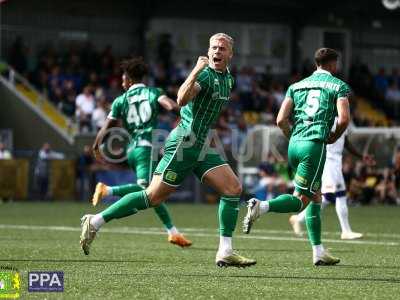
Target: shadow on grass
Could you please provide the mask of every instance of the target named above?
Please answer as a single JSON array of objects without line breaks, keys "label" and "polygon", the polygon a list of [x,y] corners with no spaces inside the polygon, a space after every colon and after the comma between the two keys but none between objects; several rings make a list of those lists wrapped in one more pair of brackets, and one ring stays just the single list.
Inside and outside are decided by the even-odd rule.
[{"label": "shadow on grass", "polygon": [[324,277],[302,276],[274,276],[263,274],[242,275],[230,274],[217,274],[181,274],[183,273],[175,274],[145,273],[110,273],[108,274],[102,274],[108,276],[127,276],[137,277],[144,276],[155,277],[153,276],[161,277],[165,277],[172,276],[175,278],[191,278],[200,278],[205,277],[212,278],[210,277],[221,278],[231,278],[254,279],[278,279],[297,280],[301,281],[306,280],[331,281],[343,281],[366,282],[378,282],[400,284],[400,278],[370,278],[348,277]]}]

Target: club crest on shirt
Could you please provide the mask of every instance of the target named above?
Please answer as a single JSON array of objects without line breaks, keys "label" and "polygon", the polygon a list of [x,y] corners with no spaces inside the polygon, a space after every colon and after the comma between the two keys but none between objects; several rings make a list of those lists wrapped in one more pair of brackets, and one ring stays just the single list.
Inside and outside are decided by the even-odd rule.
[{"label": "club crest on shirt", "polygon": [[169,170],[170,171],[167,171],[165,175],[165,179],[171,182],[175,182],[177,178],[177,173],[174,172]]}]

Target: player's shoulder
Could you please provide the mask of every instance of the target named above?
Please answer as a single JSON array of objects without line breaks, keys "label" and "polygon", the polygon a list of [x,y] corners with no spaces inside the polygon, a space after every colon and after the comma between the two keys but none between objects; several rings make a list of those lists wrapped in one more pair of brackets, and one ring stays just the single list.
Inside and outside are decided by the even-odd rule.
[{"label": "player's shoulder", "polygon": [[124,92],[124,93],[118,96],[114,99],[112,103],[114,104],[115,103],[120,103],[124,102],[127,96],[127,92]]},{"label": "player's shoulder", "polygon": [[293,83],[288,86],[288,90],[292,90],[304,88],[305,84],[310,80],[311,76],[309,76],[303,79]]},{"label": "player's shoulder", "polygon": [[151,96],[158,98],[160,96],[165,94],[165,92],[163,88],[159,87],[147,87],[147,90]]},{"label": "player's shoulder", "polygon": [[348,84],[346,82],[339,78],[333,75],[331,75],[331,80],[335,82],[335,83],[340,85],[341,86],[345,85],[347,86]]},{"label": "player's shoulder", "polygon": [[200,71],[200,74],[199,72],[198,77],[208,77],[213,75],[213,71],[212,68],[211,68],[208,66],[206,67]]}]

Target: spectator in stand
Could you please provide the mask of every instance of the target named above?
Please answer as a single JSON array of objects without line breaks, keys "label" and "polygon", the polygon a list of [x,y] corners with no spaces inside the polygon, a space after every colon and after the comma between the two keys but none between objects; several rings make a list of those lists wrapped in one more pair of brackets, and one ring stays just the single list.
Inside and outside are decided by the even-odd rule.
[{"label": "spectator in stand", "polygon": [[272,92],[271,92],[273,100],[274,107],[280,107],[285,97],[285,94],[283,85],[277,82],[274,82],[272,85]]},{"label": "spectator in stand", "polygon": [[110,82],[110,86],[107,92],[107,97],[111,102],[120,95],[122,94],[121,83],[120,79],[112,79]]},{"label": "spectator in stand", "polygon": [[36,183],[39,193],[39,200],[45,200],[49,198],[48,189],[49,185],[50,165],[50,161],[56,159],[64,159],[64,154],[51,150],[51,147],[49,143],[44,143],[38,154],[38,157],[34,172]]},{"label": "spectator in stand", "polygon": [[63,91],[60,87],[56,87],[53,89],[52,96],[50,99],[55,105],[59,106],[65,101],[65,97]]},{"label": "spectator in stand", "polygon": [[270,90],[273,78],[272,73],[272,69],[271,65],[267,65],[266,64],[264,73],[261,74],[261,76],[259,84],[260,88],[266,91]]},{"label": "spectator in stand", "polygon": [[93,125],[92,127],[95,132],[99,131],[102,128],[107,117],[108,105],[105,95],[102,95],[97,101],[95,110],[93,112],[92,117],[92,121]]},{"label": "spectator in stand", "polygon": [[386,92],[386,96],[385,98],[387,102],[388,105],[389,103],[389,109],[392,110],[393,114],[390,114],[395,118],[399,116],[400,116],[400,92],[399,87],[397,83],[397,81],[392,78],[389,81],[389,85]]},{"label": "spectator in stand", "polygon": [[179,81],[183,81],[187,78],[193,67],[192,62],[191,60],[185,60],[184,64],[181,69],[180,67],[178,78]]},{"label": "spectator in stand", "polygon": [[239,94],[244,110],[252,110],[253,106],[252,96],[253,84],[253,79],[251,75],[251,71],[250,69],[246,67],[242,67],[239,73],[236,78],[236,88]]},{"label": "spectator in stand", "polygon": [[392,71],[392,75],[391,73],[390,79],[394,81],[397,85],[398,86],[400,86],[400,72],[398,68],[393,68]]},{"label": "spectator in stand", "polygon": [[61,89],[62,87],[63,81],[64,79],[62,74],[61,73],[61,68],[57,65],[51,69],[51,73],[48,77],[48,83],[49,97],[54,103],[58,103],[57,97],[59,97],[59,92],[58,95],[55,94],[57,89]]},{"label": "spectator in stand", "polygon": [[92,96],[92,91],[90,86],[85,86],[82,93],[77,96],[76,101],[76,116],[79,123],[80,128],[84,131],[90,131],[91,127],[91,119],[93,112],[95,108],[95,99],[93,95]]},{"label": "spectator in stand", "polygon": [[60,103],[59,107],[62,112],[69,117],[74,117],[75,113],[75,106],[76,108],[75,101],[76,97],[75,93],[68,93],[64,99],[65,100],[61,103]]},{"label": "spectator in stand", "polygon": [[91,189],[92,184],[91,171],[92,167],[95,163],[92,155],[92,150],[89,145],[85,145],[82,153],[79,157],[77,161],[77,180],[78,186],[79,196],[81,200],[88,200],[92,192]]},{"label": "spectator in stand", "polygon": [[121,73],[121,69],[119,64],[115,62],[113,66],[113,70],[109,77],[108,76],[106,85],[110,87],[113,81],[117,81],[117,87],[120,87],[121,85],[121,78],[122,74]]},{"label": "spectator in stand", "polygon": [[386,74],[385,68],[381,67],[379,70],[378,74],[375,76],[374,81],[374,85],[377,91],[378,91],[379,97],[384,98],[386,91],[388,87],[388,80]]},{"label": "spectator in stand", "polygon": [[5,144],[1,142],[0,143],[0,160],[7,160],[12,159],[12,155],[10,151],[6,149]]},{"label": "spectator in stand", "polygon": [[378,203],[383,204],[389,204],[391,205],[396,204],[397,197],[396,180],[393,170],[394,169],[385,168],[382,175],[381,173],[379,176],[379,181],[375,188],[377,196],[377,199]]},{"label": "spectator in stand", "polygon": [[97,89],[102,87],[99,80],[99,76],[95,71],[91,71],[89,74],[88,82],[87,85],[89,85],[92,89],[92,91],[96,91]]},{"label": "spectator in stand", "polygon": [[22,37],[18,36],[13,44],[12,44],[9,55],[9,62],[12,67],[18,72],[24,75],[25,77],[25,73],[27,70],[28,64],[26,54],[27,47],[24,44]]},{"label": "spectator in stand", "polygon": [[245,120],[243,116],[240,116],[238,120],[236,125],[232,128],[232,150],[239,151],[240,148],[247,135],[247,125]]},{"label": "spectator in stand", "polygon": [[400,102],[400,90],[398,85],[396,81],[390,78],[388,87],[386,91],[386,100],[392,102],[397,103],[395,102]]}]

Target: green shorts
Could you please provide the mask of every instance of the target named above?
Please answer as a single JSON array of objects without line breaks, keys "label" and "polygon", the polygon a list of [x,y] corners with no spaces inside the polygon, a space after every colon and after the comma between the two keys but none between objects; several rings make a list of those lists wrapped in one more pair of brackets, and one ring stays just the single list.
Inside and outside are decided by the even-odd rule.
[{"label": "green shorts", "polygon": [[150,183],[153,172],[157,164],[157,155],[153,155],[153,147],[147,146],[140,146],[132,149],[128,148],[127,153],[128,164],[131,169],[136,173],[137,180],[137,184],[142,186],[146,186]]},{"label": "green shorts", "polygon": [[290,140],[288,150],[288,159],[291,166],[295,171],[294,183],[296,191],[309,197],[311,197],[321,189],[321,179],[326,157],[326,145],[319,141],[314,141]]},{"label": "green shorts", "polygon": [[167,140],[164,149],[164,154],[157,166],[154,174],[161,174],[163,182],[171,186],[179,186],[191,171],[202,181],[206,173],[213,169],[223,165],[227,165],[226,161],[219,154],[216,149],[200,145],[191,145],[186,138],[178,135],[173,130]]}]

